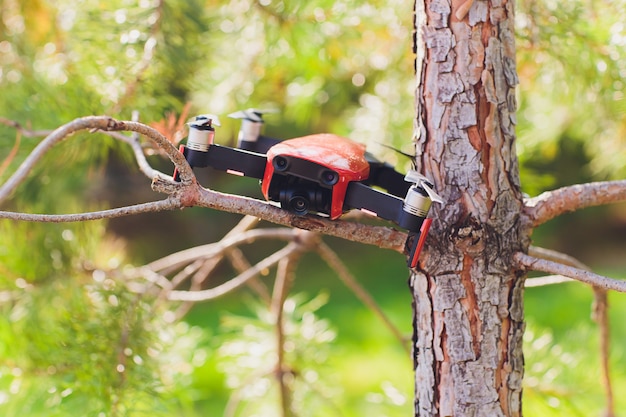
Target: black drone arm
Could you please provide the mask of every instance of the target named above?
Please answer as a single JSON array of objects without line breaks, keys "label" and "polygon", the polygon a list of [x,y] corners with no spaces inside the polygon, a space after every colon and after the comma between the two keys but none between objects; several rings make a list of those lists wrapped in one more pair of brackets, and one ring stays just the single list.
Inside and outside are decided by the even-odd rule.
[{"label": "black drone arm", "polygon": [[350,182],[347,189],[344,201],[344,207],[347,209],[362,209],[374,213],[381,218],[398,223],[398,218],[404,204],[404,200],[396,196],[379,191],[361,182]]},{"label": "black drone arm", "polygon": [[238,148],[245,150],[251,151],[264,154],[273,146],[281,142],[281,140],[261,135],[257,139],[253,141],[241,140],[238,141]]},{"label": "black drone arm", "polygon": [[191,149],[186,147],[183,152],[187,160],[192,167],[205,167],[209,166],[215,169],[244,176],[262,179],[265,171],[267,159],[265,154],[258,153],[245,150],[226,147],[215,144],[211,144],[206,151],[200,151]]},{"label": "black drone arm", "polygon": [[388,163],[376,160],[373,156],[368,153],[365,155],[370,167],[370,172],[368,178],[363,183],[384,188],[389,193],[397,197],[404,198],[406,195],[411,184],[405,181],[405,175],[395,170],[394,166]]},{"label": "black drone arm", "polygon": [[[407,241],[408,263],[410,268],[416,267],[418,259],[432,221],[426,217],[432,201],[442,202],[441,198],[432,190],[432,185],[426,181],[422,176],[411,170],[405,178],[398,173],[389,165],[383,164],[375,166],[374,177],[368,177],[369,184],[384,186],[390,180],[403,182],[389,185],[397,188],[390,190],[399,195],[394,195],[376,190],[366,183],[358,182],[351,182],[348,186],[345,197],[344,204],[344,209],[360,209],[375,213],[379,217],[394,222],[409,232],[409,237]],[[402,199],[400,195],[405,195]]]}]

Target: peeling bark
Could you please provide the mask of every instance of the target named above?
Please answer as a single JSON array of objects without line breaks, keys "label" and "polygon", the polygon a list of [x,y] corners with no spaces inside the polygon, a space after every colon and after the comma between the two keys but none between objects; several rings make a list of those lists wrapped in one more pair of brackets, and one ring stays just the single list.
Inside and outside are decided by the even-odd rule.
[{"label": "peeling bark", "polygon": [[514,130],[516,105],[514,89],[518,82],[515,66],[515,48],[513,34],[513,2],[504,0],[427,0],[416,2],[415,38],[417,91],[416,144],[416,164],[433,182],[447,204],[437,208],[426,251],[417,270],[412,271],[409,284],[413,293],[414,312],[415,416],[521,416],[521,384],[523,373],[522,336],[524,330],[522,297],[524,278],[513,259],[514,254],[528,248],[529,232],[521,214],[523,206],[515,148]]}]

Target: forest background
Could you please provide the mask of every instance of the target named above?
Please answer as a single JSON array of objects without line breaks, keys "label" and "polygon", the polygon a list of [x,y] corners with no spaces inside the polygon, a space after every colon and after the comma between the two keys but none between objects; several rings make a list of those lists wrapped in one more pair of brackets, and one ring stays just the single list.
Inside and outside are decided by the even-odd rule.
[{"label": "forest background", "polygon": [[[284,138],[329,131],[363,142],[377,156],[406,170],[410,161],[388,147],[412,154],[414,91],[412,40],[412,4],[402,1],[227,1],[6,1],[0,3],[0,184],[8,177],[41,139],[38,131],[53,129],[79,116],[104,114],[127,120],[137,111],[140,121],[162,128],[179,118],[209,112],[222,116],[248,106],[278,110],[267,116],[266,134]],[[45,224],[0,221],[0,409],[1,415],[73,415],[78,409],[90,415],[137,415],[142,412],[195,416],[235,409],[236,415],[271,414],[277,395],[268,378],[253,373],[271,355],[270,330],[261,303],[246,289],[194,307],[181,321],[171,319],[169,306],[142,307],[122,287],[103,278],[104,271],[123,270],[193,246],[217,241],[238,223],[240,216],[204,209],[187,210],[83,223]],[[517,1],[518,101],[517,132],[523,191],[531,195],[571,183],[626,178],[626,2],[536,1]],[[403,345],[316,257],[307,255],[298,269],[292,291],[290,321],[294,327],[294,363],[309,376],[293,397],[303,416],[323,406],[342,415],[406,415],[412,408],[412,365]],[[591,317],[593,290],[577,282],[527,289],[525,300],[526,315],[524,409],[527,415],[599,415],[605,405],[601,379],[598,329]],[[108,137],[80,134],[54,148],[2,209],[39,213],[69,213],[155,200],[156,196],[134,163],[130,149]],[[572,255],[602,274],[626,279],[626,205],[589,209],[554,220],[535,231],[532,242]],[[409,336],[411,309],[404,261],[399,254],[335,239],[325,238],[400,330]],[[613,390],[618,393],[626,389],[625,295],[609,293]],[[201,172],[199,181],[216,190],[259,197],[257,183],[210,172]],[[222,117],[217,142],[234,145],[239,122]],[[150,162],[164,172],[171,169],[164,157],[152,155]],[[119,352],[127,358],[127,369],[117,370]],[[616,396],[616,410],[626,410],[626,399]]]}]

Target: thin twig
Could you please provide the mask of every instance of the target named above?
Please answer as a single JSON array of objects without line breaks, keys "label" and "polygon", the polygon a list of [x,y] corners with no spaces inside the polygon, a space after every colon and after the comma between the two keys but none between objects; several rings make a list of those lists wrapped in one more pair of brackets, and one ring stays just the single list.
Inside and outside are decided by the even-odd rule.
[{"label": "thin twig", "polygon": [[180,172],[182,186],[194,181],[195,177],[189,165],[182,154],[172,145],[170,141],[154,129],[137,122],[127,121],[119,121],[106,116],[90,116],[76,119],[56,129],[40,142],[22,163],[14,173],[0,188],[0,203],[7,199],[16,188],[22,183],[33,168],[46,153],[56,144],[73,134],[82,130],[121,131],[132,131],[140,133],[153,141],[164,151]]},{"label": "thin twig", "polygon": [[407,339],[383,311],[366,289],[360,285],[356,279],[337,255],[329,246],[322,242],[316,248],[321,257],[338,275],[341,280],[357,297],[362,302],[378,316],[382,320],[385,325],[398,340],[404,349],[410,354],[411,350],[407,343]]},{"label": "thin twig", "polygon": [[0,163],[0,178],[9,166],[16,156],[18,152],[21,140],[22,133],[18,131],[16,137],[14,144],[6,158]]},{"label": "thin twig", "polygon": [[171,291],[168,295],[168,299],[172,301],[190,301],[197,302],[211,300],[224,295],[236,289],[245,284],[249,280],[266,269],[270,268],[278,263],[283,258],[289,256],[294,252],[300,249],[300,245],[292,242],[280,250],[269,256],[250,269],[221,285],[217,287],[205,290],[197,291],[187,291],[177,290]]},{"label": "thin twig", "polygon": [[600,350],[602,373],[602,380],[606,398],[606,408],[605,417],[615,417],[615,409],[612,382],[610,376],[610,366],[609,362],[610,348],[610,331],[609,327],[607,291],[594,286],[594,298],[592,318],[596,321],[600,329]]},{"label": "thin twig", "polygon": [[32,214],[16,212],[0,211],[0,219],[5,219],[35,222],[49,222],[53,223],[76,222],[114,218],[144,213],[165,211],[183,207],[182,203],[175,198],[166,198],[168,199],[158,201],[145,203],[117,208],[91,212],[68,214]]},{"label": "thin twig", "polygon": [[276,350],[277,356],[276,363],[275,374],[279,387],[282,417],[288,417],[292,415],[291,408],[291,393],[285,377],[291,373],[285,361],[285,348],[284,304],[287,294],[288,294],[295,271],[295,266],[299,257],[300,252],[294,252],[292,255],[281,260],[278,265],[270,309],[275,321]]},{"label": "thin twig", "polygon": [[172,176],[161,172],[151,167],[147,160],[138,136],[135,131],[130,137],[118,132],[101,132],[117,140],[127,143],[132,148],[135,159],[140,170],[143,174],[151,180],[156,177],[161,177],[165,179],[170,179]]},{"label": "thin twig", "polygon": [[626,201],[626,180],[616,180],[618,181],[595,182],[579,185],[575,185],[561,188],[551,191],[545,192],[535,197],[526,200],[524,210],[533,227],[540,225],[562,214],[588,207],[596,206]]},{"label": "thin twig", "polygon": [[[193,274],[191,282],[190,290],[195,291],[200,289],[202,285],[222,260],[224,255],[231,258],[235,251],[238,256],[237,260],[231,260],[235,269],[238,273],[242,273],[251,268],[251,265],[245,261],[243,254],[237,247],[232,247],[224,252],[220,253],[209,259],[201,258],[189,265],[171,279],[173,288],[178,287],[189,274]],[[231,238],[241,234],[258,224],[258,219],[251,216],[245,216],[241,221],[222,238],[222,240]],[[269,296],[265,287],[258,277],[254,277],[247,283],[251,288],[258,293],[260,297],[269,303]],[[178,320],[188,313],[195,303],[191,302],[185,302],[176,310],[175,315]]]},{"label": "thin twig", "polygon": [[201,258],[207,259],[216,256],[233,247],[246,243],[252,243],[262,239],[273,239],[286,241],[290,241],[294,239],[296,235],[294,230],[289,228],[273,228],[269,229],[258,229],[250,230],[240,234],[225,238],[218,242],[199,246],[174,253],[149,263],[145,267],[155,271],[159,271],[164,274],[175,269]]},{"label": "thin twig", "polygon": [[13,128],[24,136],[29,138],[36,137],[41,137],[49,135],[53,130],[31,130],[22,126],[19,122],[1,117],[0,118],[0,124]]},{"label": "thin twig", "polygon": [[570,255],[557,251],[550,249],[535,246],[531,245],[528,250],[528,254],[533,257],[544,259],[567,265],[588,271],[592,270],[589,267],[579,260]]},{"label": "thin twig", "polygon": [[[226,255],[234,269],[238,272],[241,273],[252,267],[246,258],[243,253],[239,248],[234,248],[226,252]],[[271,297],[267,288],[261,279],[254,277],[248,282],[248,286],[269,306],[271,303]]]},{"label": "thin twig", "polygon": [[617,280],[596,274],[582,269],[543,259],[536,258],[525,254],[521,252],[514,254],[514,260],[518,263],[519,267],[530,270],[547,272],[552,274],[561,275],[607,290],[614,290],[620,292],[626,292],[626,281]]},{"label": "thin twig", "polygon": [[[614,406],[612,382],[610,376],[609,356],[610,350],[610,336],[608,310],[608,301],[605,289],[602,289],[596,286],[592,286],[594,293],[594,303],[592,309],[592,316],[600,328],[600,358],[602,370],[602,380],[605,393],[607,406],[606,413],[606,417],[614,417],[615,413]],[[586,271],[591,271],[589,267],[577,259],[569,255],[553,250],[532,246],[530,246],[528,255],[571,266]],[[526,287],[545,285],[556,283],[571,281],[571,279],[563,276],[548,276],[529,280],[526,280]]]},{"label": "thin twig", "polygon": [[549,285],[553,285],[571,282],[576,282],[571,278],[560,275],[546,275],[548,276],[543,276],[535,278],[529,278],[525,280],[524,284],[525,288],[529,288],[540,287]]}]

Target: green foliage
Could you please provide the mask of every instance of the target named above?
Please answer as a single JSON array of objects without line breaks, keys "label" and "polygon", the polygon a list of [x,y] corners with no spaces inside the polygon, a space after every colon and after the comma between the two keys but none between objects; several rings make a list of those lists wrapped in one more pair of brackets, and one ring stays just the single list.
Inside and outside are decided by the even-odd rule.
[{"label": "green foliage", "polygon": [[[523,167],[538,161],[551,165],[553,173],[559,171],[559,158],[566,153],[563,143],[577,141],[583,145],[586,159],[581,166],[594,178],[623,178],[626,173],[626,134],[626,103],[624,79],[626,75],[626,31],[623,0],[607,1],[600,4],[578,1],[559,2],[549,0],[545,1],[519,1],[516,19],[518,39],[518,71],[520,75],[520,108],[518,114],[518,149]],[[564,185],[532,180],[544,176],[540,171],[530,168],[525,171],[526,188],[532,192],[542,191],[542,186]]]},{"label": "green foliage", "polygon": [[[226,377],[225,384],[234,391],[230,402],[232,410],[242,410],[232,415],[280,415],[280,407],[279,388],[277,380],[277,338],[274,317],[269,312],[266,307],[254,302],[256,313],[251,317],[227,315],[222,318],[223,340],[217,352],[219,369]],[[284,353],[283,370],[286,374],[285,383],[291,392],[291,408],[298,415],[306,416],[332,413],[337,406],[334,404],[335,398],[341,398],[341,389],[333,378],[332,368],[327,365],[331,352],[331,344],[335,337],[335,332],[331,330],[327,321],[319,319],[316,314],[318,307],[325,302],[325,297],[320,296],[305,303],[302,296],[295,296],[285,300],[283,321],[284,336],[283,345]]]},{"label": "green foliage", "polygon": [[[81,409],[83,415],[136,415],[147,412],[169,416],[173,409],[179,409],[190,396],[181,394],[190,381],[188,376],[194,367],[194,356],[198,356],[197,346],[204,334],[184,324],[174,326],[164,321],[155,306],[155,301],[130,293],[111,279],[95,273],[91,283],[75,279],[34,286],[26,286],[14,292],[15,302],[3,305],[1,330],[3,359],[0,369],[3,392],[0,408],[3,415],[70,415]],[[18,291],[26,292],[17,296]]]},{"label": "green foliage", "polygon": [[[374,154],[396,164],[408,163],[378,144],[383,143],[411,153],[414,84],[411,48],[412,1],[271,1],[87,0],[83,1],[5,0],[0,3],[0,115],[32,129],[52,129],[78,116],[104,113],[126,119],[137,109],[143,121],[160,120],[168,110],[179,112],[187,101],[193,104],[192,114],[210,112],[222,115],[251,106],[278,109],[281,115],[268,115],[268,134],[287,137],[328,130],[364,142]],[[276,409],[278,394],[272,367],[275,362],[275,336],[267,310],[257,305],[253,315],[238,298],[208,306],[187,322],[172,323],[165,304],[127,292],[114,277],[104,273],[134,262],[135,252],[126,253],[125,244],[100,222],[66,225],[42,225],[1,221],[0,232],[0,414],[8,416],[71,415],[205,415],[206,409],[220,416],[233,389],[245,394],[239,416]],[[626,103],[624,96],[626,33],[623,0],[595,2],[517,1],[519,86],[518,143],[524,189],[532,194],[577,181],[623,177],[626,172]],[[412,405],[411,365],[404,352],[366,309],[356,303],[329,272],[307,263],[301,272],[301,288],[312,295],[327,287],[332,295],[328,304],[296,297],[288,301],[286,330],[289,344],[286,361],[295,372],[293,405],[303,413],[340,408],[343,415],[407,415]],[[601,408],[601,394],[586,378],[599,375],[595,365],[594,325],[583,317],[590,299],[558,289],[529,291],[527,310],[530,323],[527,344],[528,377],[524,405],[529,415],[593,414]],[[101,185],[108,158],[126,151],[102,135],[79,134],[62,143],[41,162],[8,205],[13,209],[31,212],[64,213],[101,208],[115,192],[103,195]],[[402,276],[400,258],[347,245],[341,250],[354,272],[381,301],[386,311],[409,330],[410,302],[403,282],[380,281],[379,277]],[[0,180],[4,181],[40,140],[23,136],[15,159]],[[15,144],[17,131],[0,125],[0,163]],[[224,119],[217,141],[227,142],[234,137],[238,124]],[[234,311],[214,338],[220,310]],[[625,387],[626,376],[616,368],[616,392]],[[617,328],[614,346],[623,346],[626,335]],[[624,315],[623,302],[615,306],[614,319]],[[615,350],[613,364],[623,359],[624,350]]]}]

